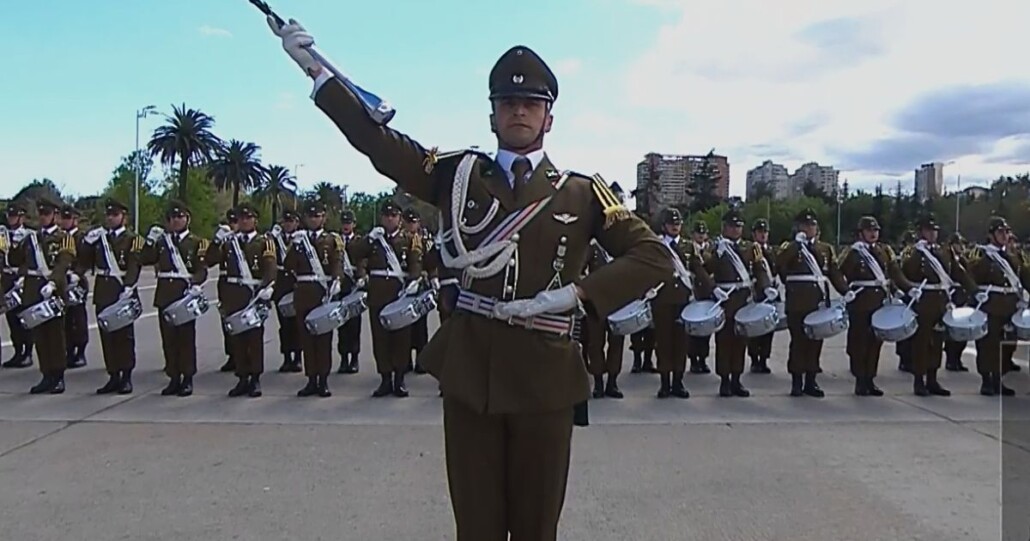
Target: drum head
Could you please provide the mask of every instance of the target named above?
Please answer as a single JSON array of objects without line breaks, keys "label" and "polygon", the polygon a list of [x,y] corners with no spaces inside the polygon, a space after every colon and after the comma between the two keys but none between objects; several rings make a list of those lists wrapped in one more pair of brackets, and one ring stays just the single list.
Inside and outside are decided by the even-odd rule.
[{"label": "drum head", "polygon": [[755,303],[742,308],[735,314],[735,320],[742,323],[747,323],[761,321],[777,313],[777,307],[773,305],[765,303]]},{"label": "drum head", "polygon": [[1016,312],[1011,319],[1012,325],[1023,328],[1030,328],[1030,308],[1026,308]]},{"label": "drum head", "polygon": [[681,320],[688,322],[700,322],[707,321],[717,316],[720,307],[716,307],[715,301],[704,300],[700,301],[696,301],[687,305],[681,312]]},{"label": "drum head", "polygon": [[613,320],[620,321],[635,317],[642,310],[646,309],[646,303],[640,299],[633,301],[609,315],[609,319]]},{"label": "drum head", "polygon": [[873,313],[871,323],[874,328],[883,329],[894,329],[904,325],[908,322],[915,318],[915,314],[906,305],[892,305],[885,305]]},{"label": "drum head", "polygon": [[972,307],[964,306],[966,307],[957,307],[945,314],[944,321],[946,325],[961,327],[973,327],[981,325],[986,321],[986,314]]}]

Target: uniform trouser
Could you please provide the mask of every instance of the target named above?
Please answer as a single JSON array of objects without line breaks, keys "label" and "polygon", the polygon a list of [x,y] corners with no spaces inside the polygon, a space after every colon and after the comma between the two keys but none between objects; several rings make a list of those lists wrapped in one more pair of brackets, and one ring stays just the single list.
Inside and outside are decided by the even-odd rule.
[{"label": "uniform trouser", "polygon": [[621,372],[625,337],[615,333],[603,322],[593,317],[587,316],[585,320],[586,348],[588,360],[588,369],[591,374],[596,376],[601,375],[618,376]]},{"label": "uniform trouser", "polygon": [[191,377],[196,374],[197,368],[196,339],[196,320],[179,326],[175,326],[165,320],[162,312],[159,316],[159,326],[162,342],[162,346],[165,359],[165,374],[171,378],[184,377]]},{"label": "uniform trouser", "polygon": [[745,364],[745,355],[747,344],[747,337],[736,335],[734,321],[736,310],[727,310],[725,314],[726,322],[721,330],[717,332],[715,337],[716,343],[715,361],[716,365],[716,372],[718,376],[738,375],[743,372]]},{"label": "uniform trouser", "polygon": [[388,330],[382,326],[379,316],[384,306],[370,308],[370,318],[372,338],[373,353],[378,373],[382,375],[406,371],[411,360],[411,326],[406,327],[393,331]]},{"label": "uniform trouser", "polygon": [[921,376],[938,371],[941,365],[944,341],[944,332],[937,329],[944,314],[943,309],[939,313],[935,312],[929,313],[917,313],[917,329],[911,340],[911,363],[913,376]]},{"label": "uniform trouser", "polygon": [[15,350],[20,352],[23,347],[27,350],[30,350],[33,344],[33,337],[30,331],[26,329],[19,318],[20,314],[25,308],[20,306],[18,309],[10,311],[5,314],[11,334],[11,340]]},{"label": "uniform trouser", "polygon": [[571,407],[552,412],[519,414],[482,414],[446,397],[443,402],[446,460],[450,495],[457,529],[457,541],[507,541],[511,533],[510,541],[554,541],[557,537],[557,528],[565,497],[570,460],[573,413]]},{"label": "uniform trouser", "polygon": [[225,329],[223,325],[222,327],[223,345],[223,349],[226,356],[235,357],[231,343],[231,337]]},{"label": "uniform trouser", "polygon": [[961,363],[961,359],[967,345],[967,342],[961,342],[946,340],[944,346],[946,362],[950,364],[952,363],[957,364]]},{"label": "uniform trouser", "polygon": [[428,341],[428,314],[415,322],[411,327],[411,337],[410,341],[412,349],[420,351],[425,347]]},{"label": "uniform trouser", "polygon": [[1011,316],[1007,317],[988,316],[988,334],[976,342],[976,358],[977,372],[982,375],[993,373],[1004,374],[1010,370],[1010,362],[1016,348],[1014,337],[1005,332],[1004,328],[1009,322]]},{"label": "uniform trouser", "polygon": [[88,343],[89,333],[88,324],[87,307],[85,303],[67,307],[66,306],[64,318],[65,324],[66,344],[67,348],[76,347],[84,348]]},{"label": "uniform trouser", "polygon": [[239,377],[252,376],[258,376],[262,374],[264,369],[264,327],[262,326],[230,337],[231,354],[235,361],[235,375]]},{"label": "uniform trouser", "polygon": [[113,375],[121,371],[133,371],[136,365],[136,354],[134,330],[134,323],[123,328],[109,333],[100,330],[100,338],[106,371]]},{"label": "uniform trouser", "polygon": [[871,324],[873,311],[864,311],[852,310],[848,312],[849,326],[847,334],[847,353],[849,357],[851,373],[857,378],[874,378],[877,374],[882,342],[875,334]]},{"label": "uniform trouser", "polygon": [[810,339],[804,332],[804,319],[808,313],[787,312],[789,334],[791,338],[789,346],[787,369],[791,375],[799,375],[807,373],[816,373],[820,368],[820,359],[823,341]]},{"label": "uniform trouser", "polygon": [[685,326],[677,321],[680,314],[685,305],[679,304],[656,304],[652,305],[654,327],[655,333],[655,347],[657,355],[657,368],[659,372],[684,372],[686,365],[688,338]]},{"label": "uniform trouser", "polygon": [[301,345],[299,337],[300,331],[296,317],[285,317],[278,309],[276,310],[279,323],[278,335],[280,346],[280,353],[284,354],[301,351]]},{"label": "uniform trouser", "polygon": [[67,354],[65,338],[65,326],[63,318],[56,318],[43,323],[31,330],[33,340],[39,361],[40,372],[45,376],[50,376],[54,377],[63,375],[67,366]]},{"label": "uniform trouser", "polygon": [[337,351],[342,356],[350,353],[355,354],[360,353],[361,338],[362,316],[359,315],[350,319],[338,329],[338,342]]},{"label": "uniform trouser", "polygon": [[775,332],[765,335],[748,339],[747,349],[750,357],[754,359],[761,359],[766,360],[771,357],[771,349],[773,338]]},{"label": "uniform trouser", "polygon": [[321,335],[312,335],[305,326],[305,319],[310,311],[318,306],[313,306],[304,311],[298,309],[296,320],[296,324],[300,338],[303,355],[304,372],[307,377],[323,376],[328,377],[332,366],[333,332],[328,332]]},{"label": "uniform trouser", "polygon": [[631,344],[630,349],[635,352],[653,351],[655,347],[655,341],[654,328],[648,328],[631,335],[630,340]]},{"label": "uniform trouser", "polygon": [[[690,344],[689,347],[689,354],[692,359],[705,360],[709,356],[710,350],[710,344],[711,336],[698,337],[696,336],[690,336],[689,339]],[[732,325],[732,320],[728,320]]]}]

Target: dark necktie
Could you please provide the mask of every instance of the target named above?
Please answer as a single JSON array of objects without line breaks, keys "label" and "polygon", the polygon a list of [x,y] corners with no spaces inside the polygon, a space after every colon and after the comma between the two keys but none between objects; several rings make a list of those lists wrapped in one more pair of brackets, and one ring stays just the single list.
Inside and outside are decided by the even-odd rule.
[{"label": "dark necktie", "polygon": [[530,160],[523,156],[519,156],[512,162],[511,170],[514,176],[513,185],[517,186],[528,179],[529,174],[532,168]]}]

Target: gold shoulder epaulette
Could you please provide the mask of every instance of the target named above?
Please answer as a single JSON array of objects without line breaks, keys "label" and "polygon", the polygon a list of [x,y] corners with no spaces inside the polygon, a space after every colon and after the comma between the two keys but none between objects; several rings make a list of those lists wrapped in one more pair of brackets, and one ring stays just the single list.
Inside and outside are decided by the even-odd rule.
[{"label": "gold shoulder epaulette", "polygon": [[423,249],[423,244],[422,240],[421,235],[417,234],[413,234],[411,240],[411,250],[414,251],[416,250],[421,252]]},{"label": "gold shoulder epaulette", "polygon": [[602,178],[600,174],[596,174],[591,177],[591,185],[595,195],[600,203],[605,217],[604,229],[607,229],[616,222],[628,219],[632,216],[628,209],[624,206],[620,200],[611,190],[606,181]]},{"label": "gold shoulder epaulette", "polygon": [[345,244],[341,235],[337,233],[334,232],[330,233],[336,249],[337,251],[342,253],[345,249]]},{"label": "gold shoulder epaulette", "polygon": [[789,241],[784,241],[780,246],[779,248],[781,251],[786,249],[790,246],[791,242]]},{"label": "gold shoulder epaulette", "polygon": [[202,238],[198,238],[198,251],[201,253],[206,253],[210,245],[210,241],[208,239]]},{"label": "gold shoulder epaulette", "polygon": [[426,150],[426,155],[423,161],[423,165],[424,171],[427,175],[432,173],[433,170],[440,160],[452,158],[465,155],[467,153],[476,151],[473,149],[464,149],[440,153],[438,147],[433,147]]},{"label": "gold shoulder epaulette", "polygon": [[893,260],[897,259],[897,255],[889,244],[882,244],[883,248],[887,256],[889,261],[893,261]]},{"label": "gold shoulder epaulette", "polygon": [[264,240],[264,250],[261,257],[276,257],[277,253],[276,246],[275,242],[271,238],[267,237]]},{"label": "gold shoulder epaulette", "polygon": [[138,235],[134,235],[132,239],[132,243],[130,249],[130,251],[134,253],[138,253],[142,251],[144,244],[144,237]]},{"label": "gold shoulder epaulette", "polygon": [[984,257],[983,249],[977,246],[970,250],[966,256],[970,263],[978,261]]},{"label": "gold shoulder epaulette", "polygon": [[71,235],[65,234],[61,241],[60,251],[68,253],[74,256],[77,254],[75,238]]}]

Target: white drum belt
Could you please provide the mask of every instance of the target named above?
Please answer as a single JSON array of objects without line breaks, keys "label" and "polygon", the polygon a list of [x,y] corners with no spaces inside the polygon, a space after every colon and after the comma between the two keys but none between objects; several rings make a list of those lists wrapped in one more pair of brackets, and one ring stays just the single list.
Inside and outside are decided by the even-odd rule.
[{"label": "white drum belt", "polygon": [[99,269],[94,272],[94,276],[100,277],[119,278],[124,277],[126,273],[124,271],[118,270],[116,271],[108,269]]},{"label": "white drum belt", "polygon": [[17,274],[19,271],[19,269],[15,267],[7,267],[3,268],[3,273],[10,274]]},{"label": "white drum belt", "polygon": [[33,269],[34,270],[30,270],[26,271],[26,275],[28,276],[41,277],[46,277],[47,275],[43,272],[42,271]]},{"label": "white drum belt", "polygon": [[734,282],[730,283],[716,283],[716,287],[723,289],[734,290],[751,287],[751,283],[747,282]]},{"label": "white drum belt", "polygon": [[157,272],[157,278],[162,279],[182,279],[187,280],[191,279],[191,275],[178,272]]},{"label": "white drum belt", "polygon": [[803,282],[820,283],[825,280],[825,276],[817,276],[809,274],[801,274],[797,275],[790,275],[785,278],[785,282]]},{"label": "white drum belt", "polygon": [[240,277],[227,277],[226,280],[227,283],[247,286],[259,286],[262,284],[262,280],[253,278],[251,279],[247,279]]},{"label": "white drum belt", "polygon": [[375,277],[396,278],[406,278],[406,275],[402,273],[397,273],[393,271],[389,270],[384,270],[381,269],[377,270],[370,270],[368,274]]},{"label": "white drum belt", "polygon": [[296,277],[296,281],[299,282],[327,283],[333,280],[329,276],[324,277],[320,277],[316,275],[302,275]]},{"label": "white drum belt", "polygon": [[440,281],[440,286],[453,285],[455,285],[459,283],[459,279],[457,278],[447,278],[445,279]]},{"label": "white drum belt", "polygon": [[885,287],[888,283],[878,280],[857,280],[849,283],[849,287],[867,287],[876,288]]},{"label": "white drum belt", "polygon": [[927,284],[921,287],[925,291],[948,291],[952,288],[944,284]]},{"label": "white drum belt", "polygon": [[982,285],[977,288],[981,291],[984,291],[988,293],[1009,294],[1017,294],[1021,292],[1016,288],[990,285]]},{"label": "white drum belt", "polygon": [[493,308],[499,301],[495,299],[463,290],[459,292],[456,308],[491,319],[505,322],[512,326],[522,327],[527,329],[551,333],[562,336],[570,334],[574,325],[572,316],[563,316],[552,314],[542,314],[526,318],[516,317],[504,319],[496,318],[493,314]]}]

